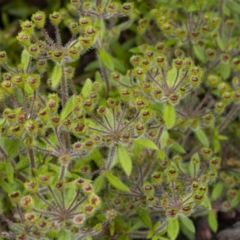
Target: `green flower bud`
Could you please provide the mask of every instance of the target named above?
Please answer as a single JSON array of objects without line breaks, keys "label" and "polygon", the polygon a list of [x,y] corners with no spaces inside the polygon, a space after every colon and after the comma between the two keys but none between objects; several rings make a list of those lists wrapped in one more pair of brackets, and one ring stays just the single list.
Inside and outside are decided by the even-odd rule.
[{"label": "green flower bud", "polygon": [[68,54],[70,58],[74,61],[78,60],[80,56],[81,53],[80,48],[74,47],[72,47],[68,49]]},{"label": "green flower bud", "polygon": [[29,46],[31,44],[30,41],[30,35],[26,32],[19,32],[17,38],[20,43],[24,46]]},{"label": "green flower bud", "polygon": [[66,165],[66,166],[70,163],[71,159],[70,155],[66,154],[62,154],[64,155],[59,156],[58,161],[59,161],[61,165]]},{"label": "green flower bud", "polygon": [[7,62],[7,55],[5,51],[0,51],[0,64],[8,63]]},{"label": "green flower bud", "polygon": [[51,184],[51,175],[46,173],[47,174],[43,174],[38,177],[40,178],[38,178],[41,183],[48,186]]},{"label": "green flower bud", "polygon": [[60,18],[62,18],[60,13],[58,12],[52,12],[54,13],[50,14],[49,18],[51,22],[54,26],[58,26],[60,23],[62,19]]},{"label": "green flower bud", "polygon": [[41,74],[42,73],[45,72],[47,68],[47,61],[43,59],[42,59],[38,61],[37,64],[37,68]]},{"label": "green flower bud", "polygon": [[78,39],[78,41],[82,47],[83,49],[87,49],[91,47],[93,45],[94,41],[95,40],[88,36],[80,36]]},{"label": "green flower bud", "polygon": [[156,58],[156,62],[159,67],[163,67],[166,63],[166,58],[164,56],[160,56]]},{"label": "green flower bud", "polygon": [[70,22],[68,26],[69,28],[69,29],[73,35],[76,35],[79,31],[79,26],[77,22]]},{"label": "green flower bud", "polygon": [[211,88],[213,88],[217,86],[219,84],[220,80],[219,76],[211,74],[211,75],[208,76],[208,83]]},{"label": "green flower bud", "polygon": [[61,50],[57,50],[53,49],[55,50],[49,50],[48,52],[48,56],[53,60],[58,63],[60,63],[62,60],[64,56],[64,52]]},{"label": "green flower bud", "polygon": [[123,13],[127,14],[131,13],[134,7],[134,3],[130,2],[128,2],[124,3],[121,7],[121,11],[122,9]]},{"label": "green flower bud", "polygon": [[25,213],[24,216],[25,220],[29,223],[33,223],[36,222],[37,218],[38,218],[35,213],[29,212],[27,213]]},{"label": "green flower bud", "polygon": [[54,128],[57,128],[60,124],[60,117],[57,115],[54,116],[50,118],[52,124]]},{"label": "green flower bud", "polygon": [[109,13],[112,14],[116,12],[119,8],[120,7],[119,4],[120,3],[114,2],[110,3],[109,3],[106,8]]},{"label": "green flower bud", "polygon": [[86,215],[90,215],[93,214],[95,210],[95,206],[92,205],[92,204],[86,203],[88,204],[83,204],[81,208],[83,213],[88,214]]},{"label": "green flower bud", "polygon": [[225,109],[226,105],[222,102],[217,102],[215,105],[215,111],[217,114],[221,114]]},{"label": "green flower bud", "polygon": [[70,0],[71,4],[76,7],[78,7],[80,2],[80,0]]},{"label": "green flower bud", "polygon": [[32,45],[29,45],[27,49],[31,56],[36,59],[37,58],[38,58],[40,53],[40,49],[39,45],[35,44],[30,44]]},{"label": "green flower bud", "polygon": [[73,219],[73,223],[78,226],[78,225],[82,225],[84,223],[85,219],[85,215],[83,214],[78,214],[76,215],[75,215]]},{"label": "green flower bud", "polygon": [[46,19],[46,16],[44,12],[40,11],[37,12],[32,15],[32,20],[35,24],[37,27],[42,28],[44,27]]},{"label": "green flower bud", "polygon": [[24,188],[30,192],[32,193],[36,193],[38,190],[38,182],[34,179],[32,179],[30,180],[25,183],[24,184]]},{"label": "green flower bud", "polygon": [[10,133],[14,136],[20,138],[22,136],[24,129],[22,124],[16,124],[18,125],[11,126],[9,129]]},{"label": "green flower bud", "polygon": [[34,202],[32,196],[28,195],[23,197],[20,199],[20,206],[24,208],[32,208],[34,204]]},{"label": "green flower bud", "polygon": [[54,185],[56,189],[60,190],[60,191],[64,190],[65,184],[63,180],[58,180]]},{"label": "green flower bud", "polygon": [[27,81],[32,89],[35,90],[37,90],[40,84],[40,76],[36,74],[31,74],[33,75],[29,75],[27,78]]},{"label": "green flower bud", "polygon": [[35,225],[40,230],[47,230],[49,227],[48,221],[46,219],[42,218],[41,218],[39,219],[38,219]]},{"label": "green flower bud", "polygon": [[166,216],[170,218],[175,218],[178,214],[178,209],[174,207],[167,209],[166,212]]},{"label": "green flower bud", "polygon": [[20,191],[17,191],[13,192],[8,195],[12,202],[17,203],[19,202],[21,194]]},{"label": "green flower bud", "polygon": [[192,213],[193,209],[193,206],[190,202],[189,204],[183,205],[181,208],[181,212],[186,216],[190,215]]},{"label": "green flower bud", "polygon": [[163,177],[161,173],[162,172],[154,172],[151,176],[151,178],[154,184],[159,185],[160,185],[163,179]]},{"label": "green flower bud", "polygon": [[209,159],[211,157],[212,153],[213,153],[211,148],[209,148],[203,147],[203,149],[202,147],[200,151],[201,153],[204,158],[205,159]]},{"label": "green flower bud", "polygon": [[35,24],[32,22],[28,20],[24,21],[22,21],[21,20],[20,25],[22,29],[22,31],[26,32],[28,34],[33,35],[34,33],[34,28]]},{"label": "green flower bud", "polygon": [[34,120],[29,119],[25,122],[24,127],[27,133],[32,135],[36,135],[38,131],[38,125],[36,121]]},{"label": "green flower bud", "polygon": [[197,191],[194,195],[193,193],[193,199],[194,203],[198,205],[201,204],[204,199],[204,197],[203,193],[199,193]]},{"label": "green flower bud", "polygon": [[10,95],[13,95],[13,85],[11,81],[8,81],[4,80],[1,84],[1,86],[5,92],[6,92]]},{"label": "green flower bud", "polygon": [[153,196],[154,192],[154,188],[153,185],[148,182],[145,182],[143,186],[143,190],[146,195],[149,196]]}]

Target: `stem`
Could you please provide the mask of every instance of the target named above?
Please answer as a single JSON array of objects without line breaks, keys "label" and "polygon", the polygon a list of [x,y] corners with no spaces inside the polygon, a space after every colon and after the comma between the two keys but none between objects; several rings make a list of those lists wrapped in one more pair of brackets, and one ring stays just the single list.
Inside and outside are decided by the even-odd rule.
[{"label": "stem", "polygon": [[55,201],[55,202],[61,211],[62,210],[64,209],[62,207],[56,196],[51,187],[48,187],[49,190]]},{"label": "stem", "polygon": [[112,145],[112,146],[109,151],[109,154],[106,165],[106,169],[109,170],[112,168],[114,160],[116,153],[117,148],[116,145]]},{"label": "stem", "polygon": [[35,167],[36,169],[35,161],[34,150],[31,148],[29,148],[28,154],[29,152],[30,166],[31,176],[35,176],[35,174],[33,170]]},{"label": "stem", "polygon": [[44,199],[46,198],[42,197],[42,194],[41,196],[38,192],[37,195],[44,203],[45,203],[52,209],[56,211],[54,212],[61,213],[58,209],[46,200]]},{"label": "stem", "polygon": [[78,189],[74,198],[67,209],[68,210],[70,210],[73,205],[76,201],[80,193],[80,190]]},{"label": "stem", "polygon": [[239,107],[239,105],[235,104],[228,113],[227,116],[225,116],[224,120],[220,123],[219,128],[219,132],[224,130],[224,129],[229,122],[229,120],[230,122],[235,113],[239,113],[237,111]]},{"label": "stem", "polygon": [[106,97],[108,97],[110,90],[110,83],[108,75],[108,71],[107,69],[102,63],[99,56],[98,57],[100,65],[100,69],[103,77],[103,79],[106,85]]},{"label": "stem", "polygon": [[59,178],[59,179],[63,179],[65,175],[66,170],[66,166],[62,165],[61,168],[61,172]]}]

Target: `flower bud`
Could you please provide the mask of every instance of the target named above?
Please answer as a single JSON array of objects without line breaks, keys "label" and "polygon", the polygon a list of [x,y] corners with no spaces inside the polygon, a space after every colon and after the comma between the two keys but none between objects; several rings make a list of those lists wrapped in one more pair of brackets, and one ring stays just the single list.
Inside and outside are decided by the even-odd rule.
[{"label": "flower bud", "polygon": [[22,21],[21,20],[20,25],[22,29],[22,31],[26,32],[28,34],[33,35],[34,31],[34,25],[36,25],[32,22],[28,20],[24,21]]},{"label": "flower bud", "polygon": [[7,55],[5,51],[0,51],[0,64],[6,63],[7,61]]},{"label": "flower bud", "polygon": [[35,213],[29,212],[30,213],[26,213],[25,212],[24,217],[28,223],[34,223],[37,219],[38,218]]},{"label": "flower bud", "polygon": [[76,35],[79,31],[79,26],[77,22],[70,22],[68,26],[69,29],[73,35]]},{"label": "flower bud", "polygon": [[13,192],[8,195],[12,202],[17,203],[19,202],[21,194],[20,195],[20,191],[16,191],[14,192]]},{"label": "flower bud", "polygon": [[193,205],[190,203],[185,205],[182,205],[181,209],[181,212],[186,216],[190,215],[191,214],[193,209]]},{"label": "flower bud", "polygon": [[41,11],[39,11],[37,12],[32,15],[32,20],[35,24],[37,27],[42,28],[43,28],[45,23],[46,19],[45,13]]},{"label": "flower bud", "polygon": [[64,154],[60,156],[59,155],[58,161],[59,161],[61,165],[68,165],[70,163],[71,159],[71,158],[68,154]]},{"label": "flower bud", "polygon": [[80,48],[74,47],[72,47],[67,50],[68,54],[71,59],[71,60],[75,61],[79,59],[81,53]]},{"label": "flower bud", "polygon": [[25,183],[24,184],[25,189],[32,193],[36,193],[38,190],[38,184],[36,180],[34,179],[32,179],[30,180]]},{"label": "flower bud", "polygon": [[23,32],[19,32],[17,38],[20,43],[24,46],[29,46],[30,44],[30,35],[28,33],[21,31]]},{"label": "flower bud", "polygon": [[178,214],[178,209],[174,207],[167,209],[166,212],[166,216],[170,218],[175,218]]},{"label": "flower bud", "polygon": [[40,76],[36,74],[31,74],[33,75],[29,75],[27,78],[27,81],[32,89],[35,90],[37,90],[40,84]]},{"label": "flower bud", "polygon": [[51,22],[54,26],[58,26],[60,23],[62,19],[61,18],[61,14],[58,12],[52,12],[54,13],[50,14],[49,18]]},{"label": "flower bud", "polygon": [[29,208],[33,207],[34,201],[33,203],[33,199],[30,195],[26,195],[28,196],[23,196],[25,197],[21,198],[20,202],[20,206],[24,208]]},{"label": "flower bud", "polygon": [[121,7],[121,11],[122,9],[123,13],[128,14],[132,12],[134,5],[135,4],[131,2],[128,2],[124,3]]},{"label": "flower bud", "polygon": [[78,214],[76,215],[75,215],[73,219],[73,223],[78,226],[78,225],[82,225],[84,223],[85,219],[85,215],[83,214]]},{"label": "flower bud", "polygon": [[34,120],[29,119],[25,122],[24,127],[28,134],[35,135],[37,134],[38,130],[38,125],[36,121]]}]

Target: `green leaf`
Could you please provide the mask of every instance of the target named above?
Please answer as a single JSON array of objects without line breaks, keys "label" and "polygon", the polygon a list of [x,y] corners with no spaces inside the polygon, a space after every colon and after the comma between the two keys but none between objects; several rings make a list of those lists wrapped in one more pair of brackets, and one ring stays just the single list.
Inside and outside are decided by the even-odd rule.
[{"label": "green leaf", "polygon": [[158,156],[161,160],[164,160],[166,156],[165,152],[161,149],[160,148],[157,152]]},{"label": "green leaf", "polygon": [[225,81],[228,77],[229,79],[229,77],[231,73],[231,67],[230,63],[220,63],[217,68],[216,71],[217,75],[218,73]]},{"label": "green leaf", "polygon": [[93,86],[91,79],[88,78],[85,82],[84,84],[81,92],[82,94],[85,98],[88,97],[92,90],[92,84]]},{"label": "green leaf", "polygon": [[212,210],[212,207],[211,202],[208,196],[205,196],[203,202],[200,204],[203,206],[207,209],[210,210]]},{"label": "green leaf", "polygon": [[178,142],[174,141],[170,148],[178,152],[183,154],[187,152],[185,150]]},{"label": "green leaf", "polygon": [[75,95],[74,95],[70,97],[66,104],[61,112],[61,121],[63,121],[73,110],[75,106]]},{"label": "green leaf", "polygon": [[112,237],[114,235],[115,229],[115,223],[116,222],[112,221],[110,223],[110,236]]},{"label": "green leaf", "polygon": [[144,224],[150,229],[152,229],[152,222],[148,211],[147,210],[139,209],[138,208],[137,213]]},{"label": "green leaf", "polygon": [[95,194],[96,193],[98,193],[104,186],[105,180],[104,175],[100,174],[102,175],[100,175],[95,179],[93,185]]},{"label": "green leaf", "polygon": [[134,139],[134,143],[142,146],[146,148],[148,148],[158,150],[158,148],[155,143],[151,140],[149,139],[139,138],[135,140]]},{"label": "green leaf", "polygon": [[22,51],[21,58],[21,63],[24,67],[24,71],[25,73],[27,69],[29,64],[30,59],[30,55],[28,51],[25,49]]},{"label": "green leaf", "polygon": [[176,120],[176,112],[174,106],[173,106],[170,104],[166,104],[163,115],[163,118],[165,122],[167,129],[170,129],[174,127]]},{"label": "green leaf", "polygon": [[184,227],[187,228],[190,232],[195,233],[196,231],[195,227],[191,219],[187,217],[181,217],[181,215],[179,219],[180,221],[180,226],[182,225],[186,226]]},{"label": "green leaf", "polygon": [[226,2],[226,6],[232,11],[237,13],[240,14],[240,3],[238,3],[238,2],[234,0],[230,0]]},{"label": "green leaf", "polygon": [[6,182],[5,182],[3,178],[0,178],[0,185],[3,190],[8,193],[14,192],[13,191],[13,190],[11,186],[11,185]]},{"label": "green leaf", "polygon": [[118,160],[127,176],[130,176],[132,169],[132,161],[128,153],[128,152],[124,146],[120,145],[118,147]]},{"label": "green leaf", "polygon": [[14,139],[3,137],[1,137],[1,141],[5,150],[7,154],[9,159],[12,158],[14,158],[18,153],[18,152],[21,142],[19,139]]},{"label": "green leaf", "polygon": [[196,128],[195,134],[198,139],[203,145],[205,147],[209,147],[209,141],[207,136],[204,131],[200,128],[198,128],[197,130]]},{"label": "green leaf", "polygon": [[177,238],[179,231],[179,222],[177,218],[169,218],[168,220],[167,227],[167,231],[168,235],[171,240],[175,240]]},{"label": "green leaf", "polygon": [[206,55],[205,57],[205,52],[204,48],[197,44],[194,44],[193,46],[193,50],[195,54],[198,59],[199,60],[203,62],[205,61]]},{"label": "green leaf", "polygon": [[14,169],[12,165],[8,160],[6,163],[6,167],[5,165],[6,169],[6,175],[8,182],[12,184],[14,179]]},{"label": "green leaf", "polygon": [[101,62],[102,62],[105,67],[112,71],[114,70],[114,66],[112,57],[103,49],[99,49],[99,57]]},{"label": "green leaf", "polygon": [[187,9],[188,12],[192,12],[199,11],[199,6],[198,5],[193,3],[193,4],[190,5]]},{"label": "green leaf", "polygon": [[56,63],[53,69],[53,71],[51,77],[52,88],[55,89],[57,88],[61,80],[62,76],[62,66],[60,64]]},{"label": "green leaf", "polygon": [[60,231],[57,239],[60,240],[61,240],[71,239],[71,232],[62,228]]},{"label": "green leaf", "polygon": [[110,183],[111,184],[118,189],[123,191],[130,192],[130,189],[121,181],[120,180],[120,179],[113,175],[109,172],[106,172],[105,175]]},{"label": "green leaf", "polygon": [[213,188],[211,196],[212,200],[215,200],[223,193],[224,185],[222,182],[219,182],[215,184]]},{"label": "green leaf", "polygon": [[231,200],[230,204],[231,208],[234,208],[239,205],[240,201],[240,195],[238,191],[238,194]]},{"label": "green leaf", "polygon": [[226,47],[226,45],[223,40],[220,36],[219,34],[217,37],[217,43],[219,47],[222,51],[224,51]]},{"label": "green leaf", "polygon": [[215,214],[214,210],[210,210],[212,211],[209,211],[208,216],[208,224],[211,230],[216,233],[216,232],[218,228],[218,222],[216,216],[216,212]]}]

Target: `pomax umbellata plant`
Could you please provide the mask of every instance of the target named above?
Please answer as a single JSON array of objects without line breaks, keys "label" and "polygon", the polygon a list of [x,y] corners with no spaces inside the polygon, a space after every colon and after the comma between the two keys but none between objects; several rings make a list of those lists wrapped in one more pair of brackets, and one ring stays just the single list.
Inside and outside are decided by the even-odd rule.
[{"label": "pomax umbellata plant", "polygon": [[[114,1],[91,1],[71,0],[64,10],[54,12],[48,16],[42,11],[35,12],[30,19],[20,21],[21,30],[16,37],[23,49],[17,65],[13,65],[3,49],[0,53],[1,85],[0,89],[1,105],[0,132],[0,180],[1,218],[0,235],[2,239],[117,239],[121,240],[136,239],[173,240],[177,238],[180,228],[190,240],[196,231],[190,217],[203,210],[208,216],[210,228],[217,232],[216,211],[226,211],[240,204],[239,176],[227,168],[229,157],[237,155],[236,143],[239,139],[240,68],[239,47],[239,4],[230,0],[220,1],[187,1],[151,1],[151,6],[146,6],[143,1],[126,2]],[[97,61],[89,69],[97,68],[92,79],[87,78],[80,87],[75,81],[75,72],[81,59],[90,50],[95,50]],[[119,42],[122,32],[131,31],[133,41],[126,44]],[[68,27],[72,37],[64,43],[61,33],[62,26]],[[54,39],[44,27],[50,22],[54,29]],[[129,60],[124,58],[123,50],[132,55]]]}]

